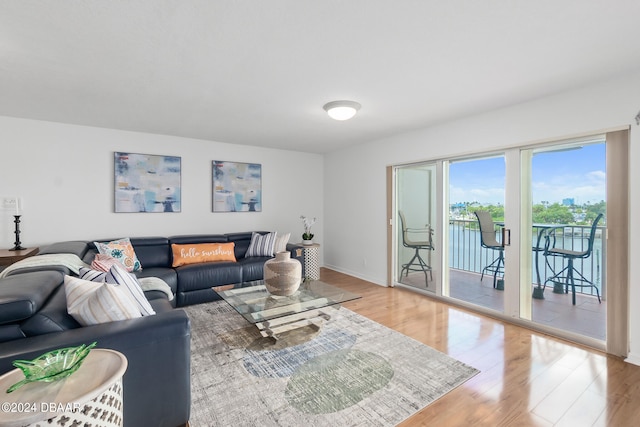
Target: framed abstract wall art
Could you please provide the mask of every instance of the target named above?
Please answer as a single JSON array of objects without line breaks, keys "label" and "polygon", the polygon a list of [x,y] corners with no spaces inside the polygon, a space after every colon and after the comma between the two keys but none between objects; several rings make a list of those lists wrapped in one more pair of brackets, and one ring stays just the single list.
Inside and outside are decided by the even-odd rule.
[{"label": "framed abstract wall art", "polygon": [[114,163],[115,191],[115,212],[181,212],[181,157],[119,152],[115,152]]},{"label": "framed abstract wall art", "polygon": [[212,208],[213,212],[261,212],[262,207],[261,168],[261,164],[224,161],[214,160],[212,163],[212,169],[213,181]]}]

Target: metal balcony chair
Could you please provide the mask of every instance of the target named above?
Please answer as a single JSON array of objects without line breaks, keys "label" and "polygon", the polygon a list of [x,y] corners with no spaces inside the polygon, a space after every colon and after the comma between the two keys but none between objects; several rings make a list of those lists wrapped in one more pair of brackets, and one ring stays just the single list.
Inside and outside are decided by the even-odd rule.
[{"label": "metal balcony chair", "polygon": [[406,225],[406,220],[403,212],[399,210],[399,215],[401,222],[403,246],[415,250],[414,255],[408,263],[402,265],[401,276],[404,272],[406,277],[410,271],[424,271],[427,284],[429,279],[427,272],[432,280],[432,270],[431,266],[427,264],[420,254],[420,250],[433,250],[434,248],[432,239],[433,231],[429,226],[421,229],[409,228]]},{"label": "metal balcony chair", "polygon": [[[571,286],[572,292],[572,304],[576,305],[576,296],[575,287],[591,287],[595,289],[598,300],[601,303],[600,293],[598,287],[591,281],[585,278],[574,266],[574,260],[579,259],[585,259],[590,257],[592,253],[598,222],[603,218],[603,214],[599,214],[593,222],[590,229],[590,233],[588,237],[588,245],[585,251],[575,251],[568,249],[555,247],[556,240],[554,235],[550,235],[546,240],[544,253],[545,257],[551,256],[560,257],[567,260],[567,264],[564,269],[545,280],[545,288],[547,282],[558,283],[564,283],[564,292],[568,293],[569,286]],[[581,282],[576,285],[576,281]]]},{"label": "metal balcony chair", "polygon": [[481,246],[498,252],[498,256],[488,265],[483,268],[481,276],[482,281],[485,272],[493,273],[493,287],[501,290],[504,286],[497,286],[497,274],[503,274],[504,266],[504,246],[496,238],[496,232],[493,220],[489,212],[479,210],[474,212],[478,220],[481,238]]}]

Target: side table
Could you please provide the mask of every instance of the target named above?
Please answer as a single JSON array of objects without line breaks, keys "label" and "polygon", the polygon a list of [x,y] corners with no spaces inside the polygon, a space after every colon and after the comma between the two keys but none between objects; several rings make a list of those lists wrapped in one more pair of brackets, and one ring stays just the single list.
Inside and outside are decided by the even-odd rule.
[{"label": "side table", "polygon": [[14,250],[0,249],[0,267],[5,267],[23,259],[29,257],[36,255],[39,251],[38,247],[33,248],[28,248],[12,251]]},{"label": "side table", "polygon": [[320,280],[319,252],[320,244],[314,243],[310,245],[303,245],[303,253],[305,265],[305,277],[314,280]]},{"label": "side table", "polygon": [[22,371],[15,369],[0,376],[0,425],[8,427],[19,426],[48,426],[52,425],[110,427],[123,425],[122,379],[128,363],[126,358],[121,352],[105,349],[92,349],[78,370],[65,379],[50,383],[40,382],[28,383],[12,393],[5,393],[10,386],[24,378]]}]

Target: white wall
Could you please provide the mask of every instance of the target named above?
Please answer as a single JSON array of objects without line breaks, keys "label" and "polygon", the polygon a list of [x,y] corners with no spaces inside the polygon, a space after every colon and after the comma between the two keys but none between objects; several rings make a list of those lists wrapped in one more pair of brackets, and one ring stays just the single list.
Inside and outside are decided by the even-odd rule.
[{"label": "white wall", "polygon": [[[631,359],[640,361],[640,311],[633,308],[640,306],[640,264],[632,262],[640,257],[640,226],[635,219],[640,218],[640,168],[632,167],[640,162],[640,128],[632,121],[640,107],[640,72],[611,81],[574,91],[337,151],[325,156],[174,137],[0,117],[0,195],[20,195],[23,199],[24,211],[21,237],[24,245],[31,246],[71,239],[229,232],[262,229],[293,232],[292,241],[299,241],[302,230],[299,214],[319,217],[313,229],[317,242],[322,243],[320,263],[379,284],[386,284],[386,216],[385,169],[388,165],[441,158],[593,132],[631,125],[630,270]],[[182,212],[171,214],[113,214],[113,151],[123,151],[180,156],[182,160]],[[263,213],[211,213],[211,163],[212,159],[262,163],[263,170]],[[14,240],[11,212],[3,211],[0,205],[0,247],[10,248]]]},{"label": "white wall", "polygon": [[[313,229],[317,241],[322,242],[323,226],[323,184],[321,178],[323,171],[323,159],[321,155],[237,145],[208,141],[4,117],[0,117],[0,139],[2,146],[0,162],[0,248],[11,248],[15,239],[12,212],[2,209],[2,196],[19,195],[23,200],[24,209],[21,226],[23,246],[38,246],[62,240],[107,238],[133,236],[165,236],[184,234],[237,232],[255,230],[273,230],[292,233],[291,242],[300,242],[303,226],[300,215],[319,216],[319,221]],[[114,213],[113,201],[114,185],[114,151],[180,156],[182,161],[182,211],[178,213]],[[212,160],[221,160],[262,163],[263,212],[211,213]]]},{"label": "white wall", "polygon": [[634,118],[640,108],[640,72],[596,85],[475,116],[337,151],[325,156],[325,230],[324,261],[326,266],[381,284],[386,284],[386,231],[387,227],[385,183],[385,169],[388,165],[441,158],[562,138],[624,126],[631,126],[630,179],[630,227],[630,272],[631,358],[640,361],[640,311],[633,308],[640,306],[640,264],[633,261],[640,258],[640,168],[633,166],[640,164],[640,128],[635,123]]}]

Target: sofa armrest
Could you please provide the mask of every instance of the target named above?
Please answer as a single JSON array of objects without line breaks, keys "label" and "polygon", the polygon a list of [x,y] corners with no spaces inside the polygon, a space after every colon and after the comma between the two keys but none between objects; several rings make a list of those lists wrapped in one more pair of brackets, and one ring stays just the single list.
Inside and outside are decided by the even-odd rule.
[{"label": "sofa armrest", "polygon": [[191,399],[190,392],[190,320],[184,311],[178,309],[169,312],[128,320],[86,327],[11,341],[0,344],[0,374],[13,369],[12,361],[16,359],[32,359],[48,351],[97,341],[97,347],[118,350],[127,357],[128,367],[123,379],[124,398],[124,426],[145,426],[149,425],[173,427],[184,424],[189,420]]},{"label": "sofa armrest", "polygon": [[41,249],[39,252],[40,255],[47,254],[70,253],[77,255],[81,260],[89,249],[89,244],[84,241],[65,241],[51,244]]}]

